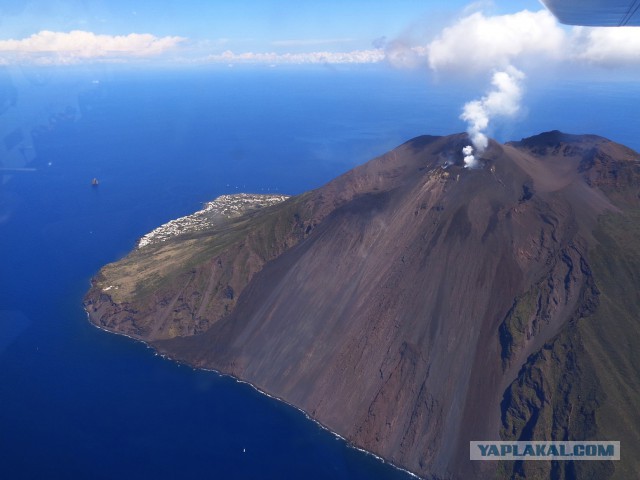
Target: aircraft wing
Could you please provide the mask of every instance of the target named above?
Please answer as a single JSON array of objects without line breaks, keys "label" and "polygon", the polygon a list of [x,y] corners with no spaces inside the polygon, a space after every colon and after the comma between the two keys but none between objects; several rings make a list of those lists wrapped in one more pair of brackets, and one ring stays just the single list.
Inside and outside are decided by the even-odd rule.
[{"label": "aircraft wing", "polygon": [[545,5],[558,19],[562,23],[572,25],[597,26],[640,26],[640,0],[541,0]]}]

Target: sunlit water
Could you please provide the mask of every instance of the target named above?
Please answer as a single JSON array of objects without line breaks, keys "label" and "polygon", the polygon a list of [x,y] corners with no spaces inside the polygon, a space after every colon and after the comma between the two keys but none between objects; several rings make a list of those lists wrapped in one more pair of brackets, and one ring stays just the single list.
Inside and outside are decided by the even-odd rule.
[{"label": "sunlit water", "polygon": [[[319,186],[335,176],[419,134],[445,134],[465,130],[458,116],[462,103],[483,91],[430,82],[425,74],[369,69],[307,69],[231,69],[137,72],[114,70],[14,74],[0,88],[17,93],[15,110],[31,113],[10,117],[29,134],[22,139],[23,156],[4,160],[4,166],[36,168],[4,176],[0,190],[0,473],[3,478],[160,478],[210,478],[401,479],[409,476],[346,445],[290,407],[259,394],[250,387],[209,372],[195,371],[160,358],[142,344],[97,330],[88,323],[80,303],[91,276],[104,264],[118,259],[134,246],[136,239],[167,220],[193,212],[220,194],[246,191],[296,194]],[[574,133],[599,133],[639,149],[637,115],[640,100],[631,83],[528,86],[525,114],[516,122],[498,124],[493,132],[501,142],[557,128]],[[94,176],[100,183],[96,189],[90,185]],[[59,99],[46,106],[46,98]]]}]

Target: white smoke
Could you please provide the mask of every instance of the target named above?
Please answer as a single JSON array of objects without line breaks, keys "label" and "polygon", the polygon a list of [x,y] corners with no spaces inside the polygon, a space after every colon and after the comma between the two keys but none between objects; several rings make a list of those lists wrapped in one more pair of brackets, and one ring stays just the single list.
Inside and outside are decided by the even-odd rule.
[{"label": "white smoke", "polygon": [[[496,116],[510,117],[519,112],[522,95],[522,82],[525,77],[524,73],[512,66],[508,66],[504,71],[498,71],[494,73],[491,81],[493,88],[484,96],[477,100],[470,101],[465,104],[460,118],[467,123],[467,131],[474,147],[479,155],[488,147],[488,138],[485,132],[489,126],[491,120]],[[475,166],[476,160],[472,150],[470,145],[463,150],[466,166]],[[468,161],[467,156],[474,157]]]},{"label": "white smoke", "polygon": [[470,145],[463,147],[462,152],[464,156],[465,169],[466,168],[474,168],[478,166],[478,162],[475,157],[474,153],[473,155],[474,148]]}]

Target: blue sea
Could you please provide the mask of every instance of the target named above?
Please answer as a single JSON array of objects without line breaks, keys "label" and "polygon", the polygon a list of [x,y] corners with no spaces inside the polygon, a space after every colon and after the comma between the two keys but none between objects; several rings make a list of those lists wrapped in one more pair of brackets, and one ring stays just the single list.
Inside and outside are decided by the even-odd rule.
[{"label": "blue sea", "polygon": [[[70,68],[0,71],[0,126],[4,151],[0,176],[0,478],[13,479],[300,479],[408,479],[409,475],[352,447],[306,418],[304,414],[228,377],[188,368],[158,357],[143,344],[96,329],[87,322],[81,299],[98,268],[125,255],[142,235],[170,219],[189,214],[218,195],[239,192],[277,192],[295,194],[311,189],[415,136],[461,132],[466,127],[458,117],[463,103],[484,93],[486,79],[475,83],[435,81],[422,71],[395,71],[380,67],[216,68],[150,69],[104,66],[88,68]],[[640,150],[640,95],[635,81],[534,79],[527,84],[523,113],[514,121],[497,123],[491,134],[501,141],[516,139],[557,128],[572,133],[597,133]],[[90,185],[94,177],[100,181],[97,189]]]}]

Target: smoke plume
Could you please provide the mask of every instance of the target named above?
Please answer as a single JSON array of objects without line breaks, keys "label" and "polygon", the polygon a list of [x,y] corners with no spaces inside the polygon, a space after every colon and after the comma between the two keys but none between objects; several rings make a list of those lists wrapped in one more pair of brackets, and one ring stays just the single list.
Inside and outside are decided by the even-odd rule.
[{"label": "smoke plume", "polygon": [[464,158],[465,167],[468,168],[472,168],[476,167],[478,163],[474,155],[473,154],[474,148],[470,145],[463,147],[462,151]]},{"label": "smoke plume", "polygon": [[467,130],[474,148],[468,146],[463,149],[465,165],[470,168],[477,166],[477,161],[473,152],[475,147],[477,154],[482,154],[488,145],[488,138],[485,132],[489,126],[491,121],[495,117],[510,117],[519,112],[522,95],[522,82],[525,77],[524,73],[512,66],[508,66],[505,70],[494,72],[491,83],[493,88],[485,95],[479,99],[468,102],[464,105],[460,118],[467,123]]}]

